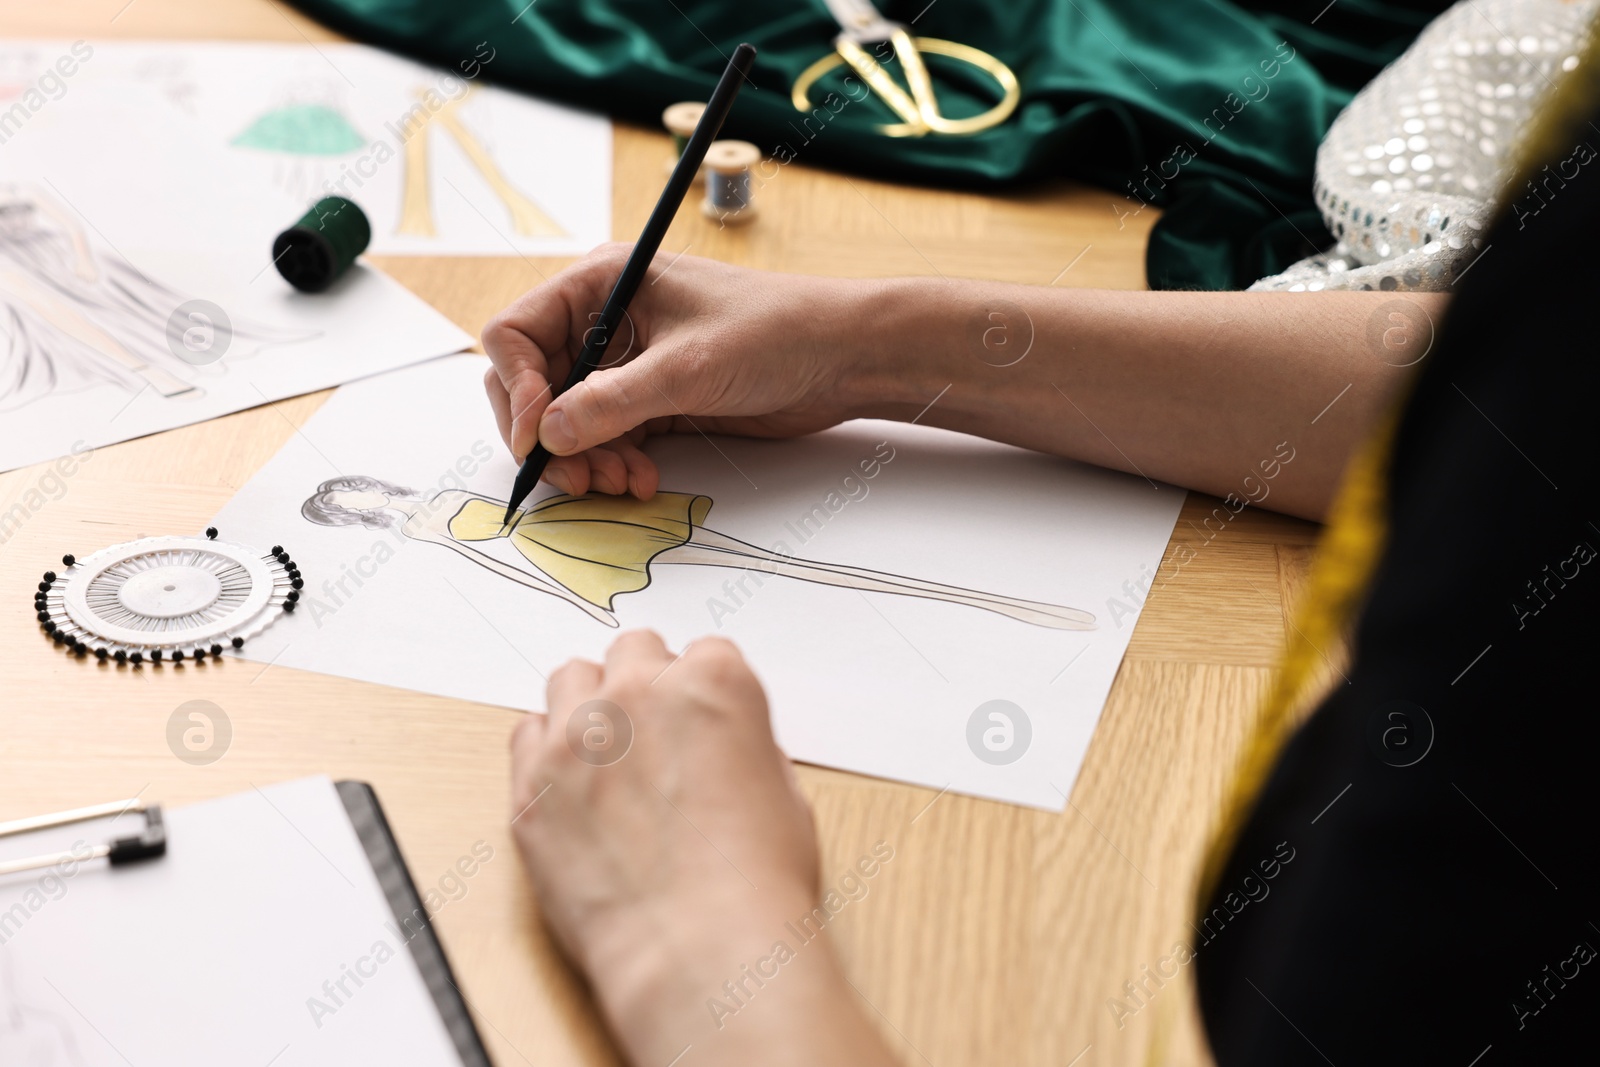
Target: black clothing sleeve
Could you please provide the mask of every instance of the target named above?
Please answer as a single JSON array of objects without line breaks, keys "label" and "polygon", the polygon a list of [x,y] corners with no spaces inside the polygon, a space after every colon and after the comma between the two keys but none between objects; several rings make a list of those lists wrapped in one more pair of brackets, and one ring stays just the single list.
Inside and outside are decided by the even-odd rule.
[{"label": "black clothing sleeve", "polygon": [[1594,856],[1600,785],[1595,668],[1600,656],[1600,447],[1600,350],[1595,319],[1600,303],[1600,121],[1582,129],[1565,160],[1535,174],[1487,238],[1487,249],[1463,278],[1397,430],[1386,505],[1389,535],[1357,625],[1349,673],[1281,753],[1194,933],[1198,989],[1207,1032],[1221,1067],[1394,1063],[1495,1067],[1592,1049],[1600,994],[1600,909]]}]

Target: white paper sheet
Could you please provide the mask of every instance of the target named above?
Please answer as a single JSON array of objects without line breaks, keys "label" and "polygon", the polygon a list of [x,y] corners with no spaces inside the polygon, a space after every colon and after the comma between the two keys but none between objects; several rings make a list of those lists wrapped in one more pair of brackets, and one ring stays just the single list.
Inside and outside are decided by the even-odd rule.
[{"label": "white paper sheet", "polygon": [[[701,635],[720,633],[738,642],[767,687],[779,741],[795,759],[1057,810],[1063,807],[1181,505],[1181,490],[944,431],[895,423],[857,422],[793,442],[681,436],[652,441],[665,490],[706,496],[712,503],[697,527],[802,561],[818,561],[1089,612],[1094,629],[1061,629],[964,604],[803,580],[759,569],[672,563],[670,551],[648,565],[649,585],[613,599],[615,627],[656,629],[678,650]],[[214,519],[229,540],[286,547],[307,578],[299,610],[244,647],[258,661],[516,708],[541,709],[545,675],[574,655],[597,660],[619,630],[575,599],[514,580],[551,582],[506,537],[452,544],[429,543],[390,527],[309,522],[301,510],[326,480],[369,475],[433,501],[442,524],[475,492],[493,500],[491,534],[516,470],[500,443],[481,387],[482,357],[456,356],[341,389]]]},{"label": "white paper sheet", "polygon": [[[444,68],[428,67],[367,46],[213,42],[94,42],[65,85],[68,96],[89,85],[152,93],[162,103],[196,120],[211,142],[303,206],[325,195],[343,195],[358,203],[372,220],[374,254],[481,255],[579,255],[610,239],[612,130],[608,119],[490,85],[500,56],[488,40]],[[4,107],[5,80],[26,87],[30,73],[71,52],[72,41],[22,41],[0,44],[0,105]],[[286,221],[257,209],[260,224],[281,228]]]},{"label": "white paper sheet", "polygon": [[[102,859],[0,878],[0,1063],[22,1067],[126,1067],[127,1063],[187,1067],[272,1063],[278,1067],[380,1063],[454,1067],[460,1063],[404,938],[330,780],[316,777],[168,810],[169,843],[167,856],[112,869]],[[0,841],[0,860],[70,850],[136,832],[142,819],[127,815]]]},{"label": "white paper sheet", "polygon": [[195,123],[176,114],[146,89],[83,82],[29,115],[5,140],[0,190],[0,471],[203,420],[463,349],[473,339],[384,274],[359,263],[324,294],[295,292],[270,265],[272,236],[297,218],[301,207],[237,158],[210,145]]}]

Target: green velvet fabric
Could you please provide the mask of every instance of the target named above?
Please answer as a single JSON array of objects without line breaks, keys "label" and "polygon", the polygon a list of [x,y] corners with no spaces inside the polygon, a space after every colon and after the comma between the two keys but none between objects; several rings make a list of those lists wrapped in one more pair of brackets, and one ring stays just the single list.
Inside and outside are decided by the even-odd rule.
[{"label": "green velvet fabric", "polygon": [[[1050,177],[1076,177],[1124,194],[1124,221],[1150,203],[1165,211],[1148,244],[1148,279],[1153,288],[1238,288],[1332,242],[1311,202],[1314,153],[1329,124],[1358,88],[1398,54],[1445,4],[1439,0],[1263,0],[884,0],[879,9],[924,36],[966,43],[1002,58],[1022,82],[1022,102],[1008,123],[975,136],[890,139],[875,130],[893,115],[858,81],[836,71],[813,92],[814,111],[799,113],[789,101],[796,75],[829,50],[837,28],[821,0],[293,0],[300,9],[347,35],[454,69],[473,71],[484,56],[483,78],[653,126],[666,103],[706,98],[736,43],[748,39],[761,53],[723,133],[755,142],[779,161],[795,160],[902,181],[981,189]],[[994,101],[986,79],[940,57],[930,59],[943,113],[957,118],[984,110]]]}]

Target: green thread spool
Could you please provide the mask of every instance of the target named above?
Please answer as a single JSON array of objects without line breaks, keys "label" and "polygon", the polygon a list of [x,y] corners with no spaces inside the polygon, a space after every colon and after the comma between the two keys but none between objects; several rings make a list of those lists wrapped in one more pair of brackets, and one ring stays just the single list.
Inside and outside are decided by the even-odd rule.
[{"label": "green thread spool", "polygon": [[370,243],[371,229],[368,219],[356,203],[344,198],[331,196],[317,201],[295,224],[275,237],[272,248],[273,261],[279,272],[293,287],[304,292],[322,292],[344,274]]}]

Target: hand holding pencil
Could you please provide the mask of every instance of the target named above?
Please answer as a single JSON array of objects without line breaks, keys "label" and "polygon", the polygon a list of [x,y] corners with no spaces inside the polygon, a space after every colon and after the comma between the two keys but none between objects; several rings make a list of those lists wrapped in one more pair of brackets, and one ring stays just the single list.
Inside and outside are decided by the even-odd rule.
[{"label": "hand holding pencil", "polygon": [[484,381],[505,445],[519,461],[540,441],[553,454],[544,479],[560,491],[577,495],[590,491],[650,498],[657,486],[657,468],[639,447],[648,435],[675,432],[788,438],[822,430],[869,409],[848,399],[863,391],[852,384],[884,351],[872,329],[875,292],[858,281],[760,272],[688,254],[659,252],[603,369],[552,401],[550,384],[562,381],[575,362],[593,311],[614,283],[630,248],[609,244],[522,297],[486,327],[482,340],[492,362]]},{"label": "hand holding pencil", "polygon": [[[633,298],[707,152],[725,120],[757,53],[753,46],[742,42],[735,50],[641,234],[625,264],[593,327],[586,332],[584,345],[568,376],[563,393],[577,385],[602,363]],[[522,464],[510,494],[504,522],[510,523],[521,504],[538,483],[552,454],[541,445],[536,445]]]}]

